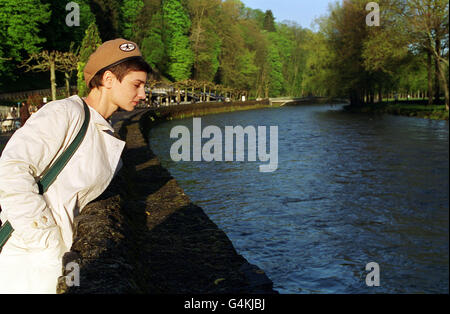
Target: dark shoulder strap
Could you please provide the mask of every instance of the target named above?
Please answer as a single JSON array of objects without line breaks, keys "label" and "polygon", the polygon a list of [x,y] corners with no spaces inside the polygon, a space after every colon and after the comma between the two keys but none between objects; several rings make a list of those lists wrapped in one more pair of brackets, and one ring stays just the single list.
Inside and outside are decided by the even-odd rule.
[{"label": "dark shoulder strap", "polygon": [[48,188],[54,181],[73,155],[83,140],[85,136],[89,124],[90,116],[90,112],[88,106],[82,98],[83,103],[85,116],[83,124],[79,132],[76,137],[67,149],[63,153],[55,162],[52,166],[43,176],[38,183],[39,189],[39,193],[42,194],[46,192]]},{"label": "dark shoulder strap", "polygon": [[1,224],[0,233],[0,251],[5,243],[6,243],[13,231],[14,230],[8,220],[2,226]]}]

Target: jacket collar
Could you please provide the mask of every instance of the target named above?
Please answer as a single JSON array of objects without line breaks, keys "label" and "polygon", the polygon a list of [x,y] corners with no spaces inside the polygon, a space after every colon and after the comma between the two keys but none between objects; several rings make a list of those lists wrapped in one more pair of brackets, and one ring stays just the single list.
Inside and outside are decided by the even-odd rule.
[{"label": "jacket collar", "polygon": [[[93,108],[92,107],[88,105],[91,115],[91,121],[95,123],[96,125],[100,126],[102,130],[108,130],[114,133],[114,130],[110,123],[100,114]],[[78,97],[77,102],[79,102],[82,106],[82,99],[78,95],[74,97]]]}]

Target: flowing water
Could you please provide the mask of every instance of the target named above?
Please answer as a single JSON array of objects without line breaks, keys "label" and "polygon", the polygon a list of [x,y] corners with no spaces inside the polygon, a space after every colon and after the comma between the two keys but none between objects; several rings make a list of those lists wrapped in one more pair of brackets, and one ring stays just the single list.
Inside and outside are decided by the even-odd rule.
[{"label": "flowing water", "polygon": [[[278,170],[267,173],[259,172],[260,160],[255,161],[234,162],[175,162],[170,159],[170,147],[177,139],[170,139],[170,130],[175,126],[184,125],[192,131],[193,119],[186,119],[167,122],[153,129],[150,135],[150,146],[185,191],[229,237],[238,252],[251,262],[264,270],[274,283],[274,288],[281,293],[449,293],[449,122],[386,115],[376,116],[343,113],[340,106],[316,105],[311,106],[287,107],[227,113],[201,117],[202,128],[212,125],[217,126],[224,132],[225,126],[268,126],[278,126]],[[373,269],[366,270],[366,265],[371,262],[379,264],[380,286],[368,286],[365,279]]]}]

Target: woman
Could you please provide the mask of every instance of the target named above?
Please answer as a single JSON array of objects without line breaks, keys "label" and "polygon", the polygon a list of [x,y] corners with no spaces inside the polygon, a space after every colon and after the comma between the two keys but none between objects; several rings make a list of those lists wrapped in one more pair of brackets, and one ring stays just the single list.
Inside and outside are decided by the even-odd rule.
[{"label": "woman", "polygon": [[[62,255],[71,249],[73,231],[72,226],[74,216],[105,190],[120,167],[120,156],[125,143],[112,135],[114,130],[107,121],[118,108],[131,112],[139,101],[146,98],[144,88],[150,68],[143,58],[137,45],[125,39],[116,39],[104,43],[90,57],[84,70],[85,82],[91,91],[85,99],[75,96],[49,103],[30,117],[25,125],[14,133],[5,148],[0,159],[0,204],[2,209],[0,220],[4,222],[8,219],[14,231],[0,253],[0,293],[56,293],[57,280],[62,274]],[[84,120],[83,101],[88,105],[91,118],[83,141],[57,178],[44,194],[40,195],[37,183],[42,175],[65,150],[80,130]]]}]

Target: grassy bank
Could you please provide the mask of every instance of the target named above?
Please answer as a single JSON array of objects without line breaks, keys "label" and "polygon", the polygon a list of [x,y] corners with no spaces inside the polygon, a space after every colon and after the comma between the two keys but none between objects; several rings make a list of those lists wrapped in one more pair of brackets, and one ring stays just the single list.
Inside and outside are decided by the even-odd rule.
[{"label": "grassy bank", "polygon": [[430,119],[439,120],[449,120],[449,112],[445,110],[445,105],[427,105],[422,102],[415,103],[410,101],[406,102],[399,101],[397,102],[386,102],[369,105],[358,106],[354,106],[350,105],[343,107],[348,112],[362,113],[381,114],[389,114]]}]

